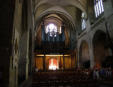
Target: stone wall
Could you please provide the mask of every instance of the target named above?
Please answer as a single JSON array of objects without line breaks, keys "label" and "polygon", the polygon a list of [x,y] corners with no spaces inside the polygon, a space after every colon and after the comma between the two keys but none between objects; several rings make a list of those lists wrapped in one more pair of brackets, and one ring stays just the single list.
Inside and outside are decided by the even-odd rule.
[{"label": "stone wall", "polygon": [[[30,51],[32,55],[32,49],[29,50],[29,42],[31,41],[32,44],[32,38],[30,38],[32,34],[33,30],[33,25],[32,22],[34,21],[30,19],[32,18],[31,11],[32,7],[29,6],[31,6],[31,0],[25,0],[21,1],[19,0],[15,0],[15,10],[14,17],[13,28],[14,30],[12,36],[13,34],[12,38],[13,36],[12,43],[12,58],[10,60],[10,72],[9,76],[10,74],[9,83],[9,87],[16,87],[21,86],[22,83],[29,78],[29,73],[33,72],[31,70],[32,65],[31,62],[31,55],[29,58],[29,55]],[[29,9],[29,13],[28,10],[28,8]],[[30,9],[29,8],[27,7],[30,7]],[[28,40],[31,39],[30,41]],[[32,48],[32,45],[31,46]]]},{"label": "stone wall", "polygon": [[[113,21],[113,8],[111,2],[113,0],[107,0],[103,2],[104,4],[104,10],[105,8],[104,14],[97,19],[92,22],[91,20],[93,20],[91,19],[95,17],[91,17],[89,16],[87,20],[87,27],[85,31],[84,29],[83,33],[82,31],[80,35],[78,35],[77,47],[78,49],[78,61],[80,57],[79,54],[80,50],[81,42],[84,41],[88,42],[89,48],[90,63],[92,69],[95,65],[94,58],[94,49],[93,40],[94,36],[97,31],[101,31],[105,33],[107,36],[108,34],[106,31],[106,29],[108,27],[108,30],[110,35],[110,39],[112,39],[113,41],[113,32],[112,27],[113,29],[113,23],[112,25]],[[91,10],[89,9],[90,10],[88,15],[89,15],[93,12],[93,8],[91,13]],[[108,25],[106,28],[106,23],[107,21]],[[105,43],[107,44],[106,41]],[[79,67],[79,64],[78,65]]]}]

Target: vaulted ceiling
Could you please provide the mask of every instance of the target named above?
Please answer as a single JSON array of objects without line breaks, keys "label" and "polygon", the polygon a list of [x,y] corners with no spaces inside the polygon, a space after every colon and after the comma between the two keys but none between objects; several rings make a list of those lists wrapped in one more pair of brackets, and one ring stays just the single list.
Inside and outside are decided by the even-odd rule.
[{"label": "vaulted ceiling", "polygon": [[[89,0],[33,0],[34,2],[34,10],[35,22],[35,26],[37,26],[40,22],[41,21],[42,21],[44,17],[49,15],[52,14],[56,14],[62,18],[66,23],[67,21],[69,25],[70,24],[74,29],[75,27],[77,22],[78,16],[81,17],[80,12],[84,12],[86,15],[87,18],[87,1]],[[55,17],[57,17],[56,15]]]},{"label": "vaulted ceiling", "polygon": [[[41,33],[42,25],[46,25],[45,26],[49,24],[49,23],[53,23],[59,27],[63,25],[65,28],[65,38],[66,36],[65,43],[65,47],[72,49],[70,50],[75,49],[76,41],[76,31],[73,31],[75,28],[75,30],[79,28],[79,25],[81,25],[81,13],[84,12],[86,17],[87,17],[87,4],[88,0],[33,0],[34,14],[34,19],[36,32],[35,36],[36,34],[36,44],[38,44],[40,46],[42,44],[41,37]],[[73,32],[72,34],[71,29]],[[58,46],[57,48],[59,48]],[[52,51],[53,53],[53,50]]]}]

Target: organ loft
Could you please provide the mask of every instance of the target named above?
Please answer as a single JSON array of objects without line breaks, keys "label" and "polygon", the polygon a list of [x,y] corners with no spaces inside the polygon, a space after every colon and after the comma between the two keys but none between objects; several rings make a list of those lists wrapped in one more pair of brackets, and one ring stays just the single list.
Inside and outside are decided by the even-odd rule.
[{"label": "organ loft", "polygon": [[1,26],[0,35],[0,87],[113,87],[113,0],[0,0],[0,28]]}]

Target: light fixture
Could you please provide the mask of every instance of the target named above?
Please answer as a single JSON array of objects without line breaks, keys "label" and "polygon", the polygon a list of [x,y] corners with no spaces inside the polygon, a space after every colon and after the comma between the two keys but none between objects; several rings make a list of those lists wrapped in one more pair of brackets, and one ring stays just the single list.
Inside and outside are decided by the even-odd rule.
[{"label": "light fixture", "polygon": [[[69,56],[71,55],[66,54],[68,55],[56,55],[48,54],[44,56],[66,56],[64,57]],[[40,56],[40,57],[45,55],[42,54],[39,54],[35,56]]]}]

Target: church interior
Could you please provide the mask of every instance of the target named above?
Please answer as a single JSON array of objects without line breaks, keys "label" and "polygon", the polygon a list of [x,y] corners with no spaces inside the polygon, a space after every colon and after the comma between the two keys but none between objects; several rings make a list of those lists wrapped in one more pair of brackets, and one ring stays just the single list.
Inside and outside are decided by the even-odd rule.
[{"label": "church interior", "polygon": [[0,87],[113,87],[113,0],[0,0],[0,28],[1,26],[0,35]]}]

